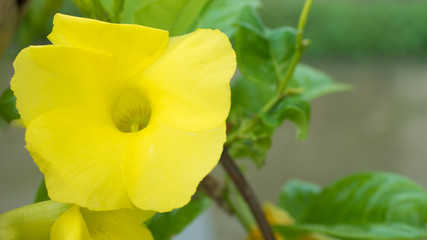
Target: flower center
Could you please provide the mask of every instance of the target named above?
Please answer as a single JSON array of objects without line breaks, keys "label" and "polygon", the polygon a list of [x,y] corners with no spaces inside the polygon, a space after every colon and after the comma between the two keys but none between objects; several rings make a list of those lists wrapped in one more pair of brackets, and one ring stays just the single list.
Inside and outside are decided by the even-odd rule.
[{"label": "flower center", "polygon": [[112,117],[115,125],[120,131],[125,132],[135,132],[139,131],[143,129],[148,125],[150,118],[151,114],[151,110],[150,105],[148,99],[144,96],[135,92],[126,92],[118,97],[113,104],[112,113]]}]

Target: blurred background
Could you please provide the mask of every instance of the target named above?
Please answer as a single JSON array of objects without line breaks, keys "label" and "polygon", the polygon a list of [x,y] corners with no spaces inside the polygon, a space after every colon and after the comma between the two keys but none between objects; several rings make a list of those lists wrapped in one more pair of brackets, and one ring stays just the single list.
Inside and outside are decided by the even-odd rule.
[{"label": "blurred background", "polygon": [[[408,176],[427,188],[427,76],[427,0],[317,0],[313,5],[304,36],[312,41],[302,61],[324,71],[337,81],[353,85],[353,91],[329,95],[313,101],[309,137],[304,141],[295,140],[296,131],[290,122],[285,122],[274,137],[273,146],[267,157],[267,164],[261,171],[251,163],[246,164],[247,177],[260,201],[276,202],[277,194],[283,183],[290,179],[299,179],[324,184],[351,173],[375,170],[396,172]],[[42,177],[25,149],[24,129],[0,124],[0,213],[31,203]],[[42,9],[41,5],[31,7],[13,42],[2,56],[0,63],[0,92],[6,89],[13,74],[12,62],[19,49],[29,44],[46,43],[45,37],[52,27],[45,22],[51,23],[49,9]],[[244,229],[232,218],[213,206],[176,239],[242,239],[245,235]],[[265,23],[271,27],[284,25],[296,26],[303,0],[264,0],[263,5],[259,10]],[[74,5],[66,3],[61,12],[79,15]],[[221,169],[215,169],[214,174],[220,177],[223,173]],[[40,2],[35,0],[32,4]]]}]

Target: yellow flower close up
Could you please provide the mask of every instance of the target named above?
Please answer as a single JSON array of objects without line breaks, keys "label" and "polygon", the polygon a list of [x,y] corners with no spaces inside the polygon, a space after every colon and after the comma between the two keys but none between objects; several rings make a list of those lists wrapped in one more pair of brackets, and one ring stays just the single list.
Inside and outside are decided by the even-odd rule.
[{"label": "yellow flower close up", "polygon": [[153,240],[153,237],[151,233],[143,224],[144,221],[150,218],[154,215],[154,212],[137,210],[124,209],[113,211],[100,212],[92,211],[74,205],[60,215],[53,225],[50,232],[50,240],[126,240],[137,240],[141,239],[146,240]]},{"label": "yellow flower close up", "polygon": [[198,30],[189,34],[170,38],[167,31],[137,25],[115,24],[58,14],[54,17],[54,29],[48,37],[54,45],[40,46],[31,46],[21,51],[14,64],[15,74],[11,82],[11,87],[17,98],[17,108],[27,129],[26,138],[27,148],[41,171],[45,176],[50,198],[56,201],[76,204],[92,210],[113,210],[121,208],[130,208],[134,205],[141,209],[163,212],[184,206],[195,192],[198,184],[218,162],[226,138],[225,123],[230,107],[230,92],[229,83],[236,67],[235,54],[226,35],[217,30]]},{"label": "yellow flower close up", "polygon": [[25,206],[0,214],[0,240],[30,240],[28,239],[40,240],[46,239],[55,240],[152,240],[153,236],[144,223],[156,213],[152,211],[146,211],[134,208],[132,209],[123,209],[111,211],[93,211],[77,206],[50,200],[36,203]]}]

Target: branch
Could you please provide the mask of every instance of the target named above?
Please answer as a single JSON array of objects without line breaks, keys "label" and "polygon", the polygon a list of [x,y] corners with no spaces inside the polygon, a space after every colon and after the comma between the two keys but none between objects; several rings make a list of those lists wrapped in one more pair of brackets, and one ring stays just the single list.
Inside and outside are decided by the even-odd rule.
[{"label": "branch", "polygon": [[231,178],[245,200],[251,210],[254,217],[265,240],[275,240],[274,235],[272,230],[266,219],[264,214],[258,201],[254,193],[246,180],[240,171],[238,167],[228,153],[225,147],[221,157],[221,161],[222,165],[228,174]]},{"label": "branch", "polygon": [[9,44],[12,39],[19,24],[22,19],[25,8],[28,4],[29,0],[0,0],[0,37],[1,35],[0,42],[0,57],[3,52]]},{"label": "branch", "polygon": [[215,178],[210,175],[207,175],[201,182],[198,187],[198,191],[205,193],[213,199],[219,207],[229,214],[233,214],[234,213],[232,209],[228,206],[222,195],[222,193],[220,190],[219,183]]}]

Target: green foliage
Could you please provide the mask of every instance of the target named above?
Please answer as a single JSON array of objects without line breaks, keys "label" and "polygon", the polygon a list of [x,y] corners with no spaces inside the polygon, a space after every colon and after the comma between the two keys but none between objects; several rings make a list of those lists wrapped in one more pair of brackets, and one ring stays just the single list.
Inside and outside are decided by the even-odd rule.
[{"label": "green foliage", "polygon": [[34,203],[50,200],[49,195],[48,197],[48,192],[46,187],[45,180],[43,179],[39,186],[38,190],[37,191],[34,199]]},{"label": "green foliage", "polygon": [[[305,30],[305,35],[313,40],[310,50],[305,55],[313,57],[345,57],[362,58],[395,57],[408,57],[412,56],[425,57],[427,53],[427,29],[425,25],[427,18],[425,11],[427,7],[427,2],[422,0],[405,1],[391,0],[386,1],[382,0],[361,1],[357,0],[325,0],[323,1],[314,1],[313,8],[309,18],[309,23]],[[302,1],[296,0],[279,1],[273,0],[266,0],[263,8],[259,9],[268,26],[280,26],[284,23],[295,24],[302,5]]]},{"label": "green foliage", "polygon": [[241,72],[248,80],[263,84],[275,84],[283,79],[289,65],[290,60],[295,52],[296,34],[296,30],[292,28],[283,28],[272,30],[266,29],[254,10],[250,8],[246,8],[239,23],[239,27],[235,37],[235,47],[238,65]]},{"label": "green foliage", "polygon": [[20,26],[19,31],[17,35],[18,41],[22,46],[26,46],[35,42],[43,41],[50,32],[53,26],[52,21],[53,17],[56,12],[73,13],[75,9],[73,9],[71,4],[67,1],[61,0],[32,0],[29,5],[23,21]]},{"label": "green foliage", "polygon": [[168,30],[172,36],[179,35],[190,32],[193,28],[193,24],[204,8],[211,0],[182,0],[178,1],[174,0],[157,0],[146,4],[137,12],[135,14],[135,22],[142,25]]},{"label": "green foliage", "polygon": [[286,119],[290,120],[296,125],[297,129],[297,139],[302,140],[306,138],[308,134],[310,113],[310,104],[299,96],[284,96],[282,100],[280,100],[278,104],[274,105],[268,112],[261,113],[261,118],[263,123],[267,126],[273,129],[277,129],[282,123]]},{"label": "green foliage", "polygon": [[[407,178],[391,173],[363,173],[350,176],[329,185],[317,194],[313,191],[307,191],[307,184],[295,184],[285,187],[286,192],[301,192],[306,200],[304,205],[287,200],[286,209],[294,208],[293,204],[298,208],[299,222],[293,226],[283,226],[277,227],[278,231],[284,233],[291,230],[317,232],[340,238],[351,239],[412,239],[427,238],[427,233],[425,226],[427,219],[427,194],[423,188]],[[300,209],[305,205],[305,209]]]},{"label": "green foliage", "polygon": [[0,117],[4,120],[9,123],[13,120],[21,118],[16,108],[16,98],[13,93],[11,89],[7,88],[0,97]]},{"label": "green foliage", "polygon": [[232,105],[229,120],[231,128],[229,140],[229,152],[234,158],[249,157],[260,167],[264,164],[266,154],[271,145],[271,136],[285,119],[292,121],[297,128],[297,139],[305,139],[308,133],[310,114],[310,100],[326,94],[338,91],[347,90],[348,86],[334,82],[326,75],[310,67],[303,65],[298,66],[293,73],[287,88],[282,92],[277,87],[289,80],[285,78],[291,70],[291,62],[296,52],[296,30],[292,28],[269,29],[264,26],[255,11],[247,7],[243,12],[235,37],[235,45],[238,67],[242,74],[232,82]]},{"label": "green foliage", "polygon": [[322,72],[304,64],[299,64],[296,69],[289,83],[289,88],[301,89],[300,95],[303,99],[308,100],[312,100],[318,97],[332,93],[337,92],[349,90],[351,89],[351,86],[344,84],[340,84],[333,81],[329,76]]},{"label": "green foliage", "polygon": [[118,22],[118,18],[115,14],[114,10],[116,10],[111,7],[109,8],[105,8],[104,5],[105,3],[107,6],[113,1],[105,0],[106,1],[98,0],[74,0],[74,2],[83,15],[87,17],[111,22]]},{"label": "green foliage", "polygon": [[[205,28],[220,29],[231,37],[235,31],[234,25],[240,16],[240,12],[246,7],[255,7],[259,6],[259,0],[236,0],[232,1],[224,0],[128,0],[124,2],[122,8],[114,7],[119,4],[112,4],[112,0],[97,0],[103,2],[101,10],[108,13],[104,15],[119,15],[120,22],[127,23],[133,23],[168,30],[171,36],[175,36],[185,34],[200,28]],[[87,16],[106,20],[102,16],[92,15],[86,14]],[[94,12],[90,6],[90,4],[86,4],[90,12]],[[85,2],[88,0],[75,0],[77,2]],[[81,8],[83,13],[86,10]],[[116,9],[115,13],[112,9]]]},{"label": "green foliage", "polygon": [[2,214],[0,216],[0,239],[6,240],[50,239],[50,229],[58,217],[69,208],[69,204],[60,203],[52,201],[44,201],[42,202],[33,204],[18,208]]},{"label": "green foliage", "polygon": [[232,128],[237,132],[252,123],[248,132],[241,135],[230,143],[228,150],[234,158],[249,157],[260,167],[264,164],[266,154],[271,145],[271,136],[274,132],[282,123],[286,119],[291,120],[297,127],[298,132],[297,138],[301,139],[305,138],[308,132],[310,112],[310,104],[299,96],[295,95],[286,96],[282,99],[267,112],[261,112],[261,108],[267,103],[276,90],[271,86],[251,82],[242,77],[238,77],[232,84],[232,107],[229,119]]},{"label": "green foliage", "polygon": [[154,239],[159,240],[166,240],[170,239],[175,235],[179,233],[210,205],[210,200],[207,196],[200,194],[196,194],[193,198],[187,205],[182,208],[173,210],[174,211],[163,213],[158,213],[151,219],[147,221],[149,221],[147,225],[153,235]]},{"label": "green foliage", "polygon": [[322,189],[319,185],[307,182],[296,180],[291,180],[284,185],[281,190],[279,196],[278,202],[278,206],[284,209],[297,221],[301,219],[304,214],[306,209],[316,196],[320,193]]},{"label": "green foliage", "polygon": [[260,6],[260,0],[235,0],[231,1],[227,0],[213,0],[207,7],[199,18],[198,18],[196,26],[199,28],[206,28],[219,29],[225,33],[230,37],[232,37],[236,31],[236,27],[235,23],[239,20],[244,9],[248,7],[252,8],[256,8]]}]

